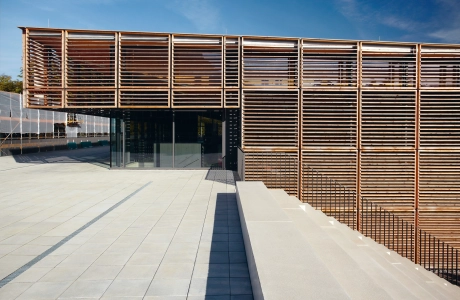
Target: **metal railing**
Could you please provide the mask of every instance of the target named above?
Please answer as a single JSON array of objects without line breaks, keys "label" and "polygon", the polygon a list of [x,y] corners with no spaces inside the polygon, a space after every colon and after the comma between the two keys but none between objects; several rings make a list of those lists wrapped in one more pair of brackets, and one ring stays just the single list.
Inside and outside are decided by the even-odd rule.
[{"label": "metal railing", "polygon": [[460,285],[459,258],[459,250],[444,242],[419,228],[415,228],[414,224],[363,197],[359,197],[359,211],[356,205],[356,193],[320,172],[304,165],[304,183],[302,187],[302,193],[307,202],[317,209],[354,229],[358,228],[356,214],[360,216],[360,232],[366,236],[429,270],[453,284]]},{"label": "metal railing", "polygon": [[243,174],[239,176],[244,180],[253,181],[262,181],[268,188],[277,189],[284,189],[288,194],[297,196],[298,186],[298,159],[296,154],[281,152],[244,152],[239,149],[238,156],[239,154],[238,171]]},{"label": "metal railing", "polygon": [[329,216],[333,217],[340,222],[345,224],[353,229],[357,229],[356,206],[356,193],[348,189],[344,186],[313,169],[305,165],[303,167],[303,177],[302,198],[316,209],[319,209]]},{"label": "metal railing", "polygon": [[417,231],[419,247],[419,264],[428,270],[429,270],[453,284],[460,286],[459,254],[459,250],[433,236],[419,228]]},{"label": "metal railing", "polygon": [[[356,192],[324,174],[304,164],[302,168],[302,182],[300,198],[319,210],[354,229],[359,231],[366,236],[429,270],[455,285],[460,285],[459,258],[459,250],[419,228],[415,228],[413,223],[373,202],[363,197],[358,197]],[[262,180],[268,188],[284,188],[289,194],[288,190],[293,182],[288,179],[293,176],[292,171],[296,169],[291,164],[297,164],[297,160],[285,153],[244,153],[243,149],[238,149],[238,172],[242,180]],[[246,155],[251,155],[250,159],[246,159]]]},{"label": "metal railing", "polygon": [[378,205],[362,197],[360,198],[361,206],[360,210],[361,218],[361,228],[360,232],[364,235],[371,238],[377,242],[396,252],[402,256],[407,258],[415,262],[415,247],[414,225],[393,213],[392,213]]}]

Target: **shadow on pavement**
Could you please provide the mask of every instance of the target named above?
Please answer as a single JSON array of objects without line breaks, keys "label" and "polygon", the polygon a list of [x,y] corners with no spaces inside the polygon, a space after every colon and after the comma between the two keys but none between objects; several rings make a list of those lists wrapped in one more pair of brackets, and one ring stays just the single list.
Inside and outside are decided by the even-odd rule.
[{"label": "shadow on pavement", "polygon": [[211,245],[208,274],[205,299],[216,299],[216,295],[223,299],[237,299],[246,300],[253,299],[251,282],[249,274],[247,261],[242,233],[235,193],[217,193],[214,225]]},{"label": "shadow on pavement", "polygon": [[88,163],[102,167],[106,168],[110,167],[110,146],[99,146],[101,147],[89,148],[85,149],[67,150],[61,150],[44,152],[24,154],[18,155],[13,155],[14,159],[17,163],[39,164],[56,163]]}]

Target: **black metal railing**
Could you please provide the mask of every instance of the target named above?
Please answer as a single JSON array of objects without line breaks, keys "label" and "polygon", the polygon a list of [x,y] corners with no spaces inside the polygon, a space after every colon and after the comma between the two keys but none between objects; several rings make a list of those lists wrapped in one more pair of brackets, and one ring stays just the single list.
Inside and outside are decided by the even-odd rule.
[{"label": "black metal railing", "polygon": [[426,232],[418,228],[417,232],[418,236],[419,262],[425,269],[429,270],[453,284],[460,286],[459,254],[459,250],[446,243]]},{"label": "black metal railing", "polygon": [[[324,174],[304,164],[302,168],[302,182],[300,198],[315,208],[356,230],[379,243],[429,270],[453,284],[460,286],[459,257],[459,250],[415,226],[411,221],[388,210],[366,198],[357,196],[356,192]],[[297,158],[290,153],[246,153],[239,148],[238,157],[238,171],[243,180],[253,181],[258,180],[263,181],[268,188],[281,188],[292,195],[298,192],[292,192],[293,187],[296,183],[298,162]]]},{"label": "black metal railing", "polygon": [[281,152],[248,152],[250,153],[241,152],[239,160],[243,161],[238,163],[238,173],[242,172],[242,179],[249,181],[262,181],[268,188],[277,189],[284,189],[288,194],[297,196],[298,186],[298,159],[296,154]]},{"label": "black metal railing", "polygon": [[359,231],[366,236],[429,270],[453,284],[460,285],[459,258],[459,250],[419,228],[415,228],[414,224],[363,197],[359,197],[359,208],[356,204],[356,193],[320,172],[304,165],[303,170],[303,182],[302,191],[303,199],[315,208],[321,210],[327,215],[332,217],[354,229],[358,227],[357,215],[360,217]]},{"label": "black metal railing", "polygon": [[357,218],[356,193],[348,189],[344,186],[313,169],[305,165],[303,167],[303,176],[302,199],[307,202],[313,207],[322,211],[329,216],[333,217],[340,222],[345,224],[351,228],[357,229]]},{"label": "black metal railing", "polygon": [[377,242],[396,252],[402,256],[414,261],[415,261],[415,247],[414,243],[415,239],[414,232],[414,225],[393,213],[370,201],[362,197],[361,196],[360,203],[361,228],[360,232],[364,235],[371,238]]}]

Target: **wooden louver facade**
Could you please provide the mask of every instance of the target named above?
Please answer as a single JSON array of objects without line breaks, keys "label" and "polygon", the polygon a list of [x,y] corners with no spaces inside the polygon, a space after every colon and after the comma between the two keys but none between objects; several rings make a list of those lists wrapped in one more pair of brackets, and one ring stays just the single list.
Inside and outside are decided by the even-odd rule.
[{"label": "wooden louver facade", "polygon": [[355,193],[357,199],[364,197],[456,247],[460,247],[460,45],[452,45],[262,37],[75,30],[39,28],[23,28],[25,105],[29,108],[54,109],[73,111],[84,109],[241,109],[241,148],[246,153],[245,180],[268,178],[270,172],[262,168],[271,154],[284,153],[286,174],[284,182],[286,190],[302,199],[308,182],[304,165],[321,172]]}]

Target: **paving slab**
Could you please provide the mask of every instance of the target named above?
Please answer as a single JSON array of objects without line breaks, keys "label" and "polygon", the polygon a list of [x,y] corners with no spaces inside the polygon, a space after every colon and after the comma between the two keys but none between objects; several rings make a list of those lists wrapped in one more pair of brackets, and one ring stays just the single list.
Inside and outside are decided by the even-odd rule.
[{"label": "paving slab", "polygon": [[[216,296],[219,290],[224,290],[229,300],[232,295],[230,285],[230,267],[233,263],[232,274],[245,281],[247,295],[252,296],[249,279],[244,276],[246,259],[235,193],[235,182],[233,172],[221,170],[111,170],[107,169],[108,147],[94,148],[66,152],[0,157],[0,182],[7,187],[0,200],[0,299],[135,299],[185,299],[194,293],[198,297]],[[219,287],[217,282],[221,277],[226,281],[225,288]],[[233,287],[236,297],[241,292]],[[24,272],[18,269],[27,266]],[[98,157],[92,161],[89,156]]]}]

